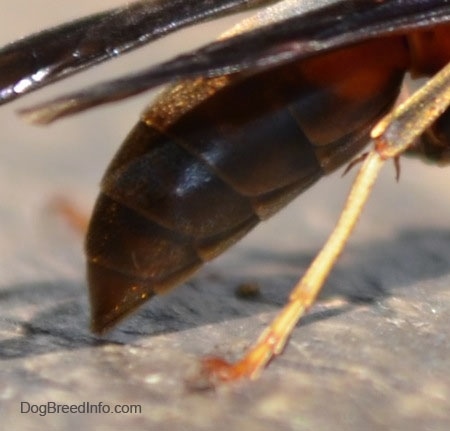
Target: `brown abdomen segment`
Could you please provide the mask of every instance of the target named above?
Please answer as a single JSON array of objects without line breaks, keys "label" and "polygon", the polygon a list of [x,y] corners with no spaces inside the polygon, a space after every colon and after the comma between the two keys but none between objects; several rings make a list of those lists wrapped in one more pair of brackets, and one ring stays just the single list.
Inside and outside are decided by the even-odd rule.
[{"label": "brown abdomen segment", "polygon": [[270,216],[322,176],[352,158],[365,144],[371,125],[395,100],[408,61],[402,38],[373,42],[281,67],[252,76],[240,76],[162,129],[150,114],[137,124],[114,159],[105,175],[89,228],[86,245],[92,312],[92,327],[97,333],[107,329],[152,296],[179,283],[200,267],[202,263],[215,257],[243,236],[260,221]]}]

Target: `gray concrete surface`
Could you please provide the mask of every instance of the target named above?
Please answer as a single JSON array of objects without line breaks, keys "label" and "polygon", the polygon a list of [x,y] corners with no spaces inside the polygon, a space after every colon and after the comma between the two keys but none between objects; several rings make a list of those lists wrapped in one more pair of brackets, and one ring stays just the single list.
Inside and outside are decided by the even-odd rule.
[{"label": "gray concrete surface", "polygon": [[[86,114],[45,129],[29,126],[16,117],[13,110],[67,88],[65,84],[0,109],[0,190],[0,416],[3,429],[26,430],[130,429],[171,430],[383,430],[434,431],[450,429],[450,339],[450,199],[447,170],[403,160],[401,182],[395,184],[393,168],[386,167],[350,244],[330,278],[319,301],[295,331],[287,349],[256,382],[245,382],[202,393],[190,390],[185,380],[194,373],[199,356],[214,353],[237,359],[278,311],[296,280],[330,232],[346,194],[351,177],[331,176],[300,197],[292,206],[256,230],[245,241],[208,266],[186,285],[148,304],[104,339],[88,332],[88,308],[81,241],[47,206],[54,195],[65,194],[88,212],[105,164],[146,103],[148,96]],[[68,6],[65,2],[42,0],[37,4],[19,0],[1,8],[1,43],[24,33],[94,9],[87,0]],[[20,413],[24,402],[40,406],[47,403],[74,404],[141,405],[141,414],[40,414]],[[72,80],[71,87],[100,78],[111,70],[120,74],[133,63],[164,56],[178,45],[179,39],[172,38],[157,51],[129,57],[115,66],[103,66],[98,72]],[[235,287],[248,281],[259,284],[260,296],[251,300],[235,298]],[[206,33],[202,28],[188,36],[197,42]]]}]

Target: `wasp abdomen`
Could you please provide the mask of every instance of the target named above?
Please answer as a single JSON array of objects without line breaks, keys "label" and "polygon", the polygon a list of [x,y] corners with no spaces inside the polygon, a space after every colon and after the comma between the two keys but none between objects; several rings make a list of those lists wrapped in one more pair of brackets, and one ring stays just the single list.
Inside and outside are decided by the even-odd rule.
[{"label": "wasp abdomen", "polygon": [[[354,66],[356,56],[364,54],[367,46],[336,52],[303,62],[287,65],[250,77],[242,76],[178,118],[162,130],[152,126],[151,116],[136,126],[113,161],[103,180],[102,191],[95,208],[87,239],[88,266],[94,331],[105,330],[150,297],[185,279],[205,261],[211,259],[238,240],[261,220],[267,218],[322,176],[338,167],[359,151],[365,143],[370,126],[395,100],[404,70],[397,62],[390,64],[380,61],[386,49],[384,44],[371,64]],[[403,44],[398,41],[390,46],[402,52]],[[356,92],[353,87],[362,79],[364,88]],[[326,70],[328,63],[336,65],[332,75]],[[378,45],[374,41],[375,54]]]}]

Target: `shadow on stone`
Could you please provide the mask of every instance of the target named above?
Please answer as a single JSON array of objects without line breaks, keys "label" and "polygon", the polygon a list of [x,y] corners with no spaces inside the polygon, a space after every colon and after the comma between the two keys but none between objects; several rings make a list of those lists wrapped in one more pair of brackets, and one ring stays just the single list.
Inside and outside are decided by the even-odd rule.
[{"label": "shadow on stone", "polygon": [[[207,269],[180,289],[175,289],[167,295],[155,299],[105,337],[96,337],[89,332],[87,295],[81,283],[65,281],[17,285],[0,291],[0,305],[4,337],[0,344],[0,359],[18,358],[65,350],[72,350],[95,345],[132,343],[139,338],[180,331],[204,325],[236,320],[265,312],[276,311],[284,302],[297,278],[305,269],[312,255],[274,254],[247,249],[240,260],[240,267],[226,269],[223,273],[231,276],[219,274],[221,267],[214,273]],[[394,239],[349,247],[333,271],[316,307],[302,320],[301,324],[305,325],[341,314],[361,303],[365,304],[380,301],[396,291],[425,280],[437,279],[450,272],[450,232],[434,230],[404,231]],[[260,287],[260,294],[253,300],[243,300],[236,297],[233,292],[240,283],[249,279]],[[338,296],[344,300],[340,306],[320,310],[321,301]],[[29,319],[16,317],[28,314],[34,316]],[[244,266],[246,276],[239,275]],[[401,295],[409,296],[406,289]]]}]

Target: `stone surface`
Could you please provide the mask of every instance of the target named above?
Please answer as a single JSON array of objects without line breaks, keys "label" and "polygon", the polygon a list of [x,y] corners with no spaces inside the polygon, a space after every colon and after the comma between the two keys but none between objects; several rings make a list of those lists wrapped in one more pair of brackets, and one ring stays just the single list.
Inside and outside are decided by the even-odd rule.
[{"label": "stone surface", "polygon": [[[88,211],[104,166],[146,102],[145,97],[84,115],[45,129],[26,125],[14,116],[14,109],[49,95],[45,92],[1,109],[0,182],[0,415],[3,429],[28,430],[128,429],[187,430],[329,430],[447,430],[450,425],[450,288],[450,204],[447,171],[403,160],[401,183],[395,184],[393,169],[387,166],[351,242],[328,281],[319,301],[296,329],[283,355],[273,362],[258,381],[221,387],[214,391],[193,391],[185,382],[194,374],[200,356],[215,353],[231,359],[238,358],[275,314],[333,226],[353,173],[342,180],[338,174],[327,178],[221,258],[206,267],[186,285],[150,303],[104,338],[95,337],[88,331],[88,308],[81,241],[48,206],[55,195],[64,193]],[[49,0],[40,1],[49,5],[27,13],[34,21],[25,26],[19,0],[13,10],[2,12],[2,41],[48,24],[76,14]],[[52,402],[71,405],[140,405],[142,412],[126,414],[99,413],[33,414],[20,412],[27,404],[44,405]],[[241,283],[256,283],[260,294],[248,299],[237,298],[234,291]],[[117,65],[116,73],[127,70],[129,59]],[[77,2],[82,12],[88,12],[90,1]],[[109,69],[105,68],[91,79],[100,79]],[[67,89],[62,82],[52,93]],[[162,50],[177,42],[172,38]]]}]

